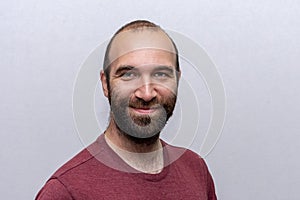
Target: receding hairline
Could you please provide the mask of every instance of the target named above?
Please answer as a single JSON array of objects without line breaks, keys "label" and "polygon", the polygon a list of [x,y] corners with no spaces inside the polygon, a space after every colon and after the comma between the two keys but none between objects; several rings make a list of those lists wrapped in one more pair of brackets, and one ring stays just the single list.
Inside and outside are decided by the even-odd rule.
[{"label": "receding hairline", "polygon": [[161,32],[169,41],[172,47],[175,52],[174,52],[176,55],[176,68],[179,72],[178,50],[174,42],[170,36],[166,33],[164,29],[152,22],[145,20],[136,20],[124,25],[114,34],[109,43],[106,50],[105,55],[103,66],[103,70],[106,71],[106,69],[108,69],[111,63],[110,56],[111,49],[114,42],[117,36],[124,32],[128,31],[131,32],[141,32],[146,31]]},{"label": "receding hairline", "polygon": [[108,56],[110,62],[113,62],[121,56],[135,51],[142,50],[154,50],[163,51],[171,53],[176,54],[176,50],[175,50],[174,46],[169,38],[163,31],[159,30],[154,30],[146,28],[142,28],[144,29],[125,30],[119,33],[114,39],[111,44],[111,47]]},{"label": "receding hairline", "polygon": [[153,29],[160,30],[164,31],[160,26],[152,22],[145,20],[135,20],[137,21],[133,21],[127,24],[126,24],[119,29],[114,35],[112,39],[113,41],[114,36],[115,36],[120,33],[127,30],[142,30],[146,28],[153,28],[151,29],[155,30]]}]

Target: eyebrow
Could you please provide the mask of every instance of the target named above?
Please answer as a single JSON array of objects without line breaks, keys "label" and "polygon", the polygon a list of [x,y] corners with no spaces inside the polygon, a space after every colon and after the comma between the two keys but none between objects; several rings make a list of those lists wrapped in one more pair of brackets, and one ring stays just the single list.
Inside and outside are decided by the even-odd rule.
[{"label": "eyebrow", "polygon": [[174,68],[175,67],[169,66],[157,66],[155,69],[155,71],[168,71],[169,73],[173,73],[174,71],[173,67]]},{"label": "eyebrow", "polygon": [[127,65],[123,65],[121,66],[116,70],[115,74],[118,75],[122,74],[124,72],[129,71],[135,68],[134,66]]},{"label": "eyebrow", "polygon": [[[116,70],[115,75],[119,75],[125,72],[136,69],[134,66],[128,65],[123,65],[121,66]],[[164,65],[155,67],[154,71],[168,71],[170,73],[174,73],[174,69],[173,68],[175,67],[169,66],[162,66]]]}]

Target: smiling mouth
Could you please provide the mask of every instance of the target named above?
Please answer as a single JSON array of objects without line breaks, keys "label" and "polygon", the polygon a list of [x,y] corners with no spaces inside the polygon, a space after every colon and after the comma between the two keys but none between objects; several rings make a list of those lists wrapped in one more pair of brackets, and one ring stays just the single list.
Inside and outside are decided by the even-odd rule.
[{"label": "smiling mouth", "polygon": [[133,111],[139,114],[151,114],[157,111],[158,109],[158,107],[130,107]]}]

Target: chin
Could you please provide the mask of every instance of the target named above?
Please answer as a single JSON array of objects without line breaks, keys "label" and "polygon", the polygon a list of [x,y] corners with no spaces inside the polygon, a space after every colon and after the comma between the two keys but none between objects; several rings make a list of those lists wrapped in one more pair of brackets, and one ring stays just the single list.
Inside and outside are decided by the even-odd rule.
[{"label": "chin", "polygon": [[139,137],[133,136],[122,131],[121,131],[123,135],[124,136],[129,140],[135,143],[140,145],[144,144],[145,145],[149,145],[153,144],[158,140],[160,136],[160,132],[156,134],[152,135],[149,137]]}]

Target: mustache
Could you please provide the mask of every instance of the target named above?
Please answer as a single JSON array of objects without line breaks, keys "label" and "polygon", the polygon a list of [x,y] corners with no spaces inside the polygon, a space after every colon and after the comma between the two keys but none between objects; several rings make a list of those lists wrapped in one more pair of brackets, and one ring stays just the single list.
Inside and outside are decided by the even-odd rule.
[{"label": "mustache", "polygon": [[146,109],[156,107],[162,107],[162,106],[164,102],[165,101],[161,101],[156,98],[153,99],[149,101],[146,101],[142,99],[134,98],[136,99],[132,99],[134,100],[129,101],[129,107],[144,109]]}]

